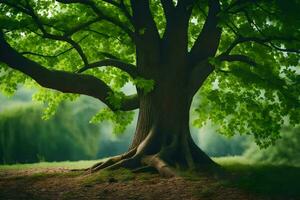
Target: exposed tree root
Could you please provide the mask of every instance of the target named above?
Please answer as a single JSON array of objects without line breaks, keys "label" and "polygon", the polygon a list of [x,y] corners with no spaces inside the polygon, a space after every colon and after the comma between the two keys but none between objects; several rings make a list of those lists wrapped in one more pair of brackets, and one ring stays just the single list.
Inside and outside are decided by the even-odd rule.
[{"label": "exposed tree root", "polygon": [[157,136],[153,128],[149,133],[147,137],[140,143],[140,145],[130,150],[126,153],[110,158],[103,162],[98,163],[86,170],[90,173],[96,172],[100,170],[113,170],[121,168],[126,168],[137,172],[143,170],[155,169],[161,176],[166,177],[172,177],[177,176],[177,170],[202,170],[206,168],[208,169],[217,165],[203,152],[191,141],[185,138],[183,140],[175,139],[167,145],[162,144],[160,139],[154,137]]},{"label": "exposed tree root", "polygon": [[160,158],[159,157],[158,155],[153,155],[155,156],[146,156],[142,159],[142,163],[143,163],[151,167],[153,167],[158,171],[160,175],[167,178],[176,176],[175,170],[174,170],[164,161]]},{"label": "exposed tree root", "polygon": [[87,171],[91,172],[95,172],[101,170],[101,169],[110,168],[114,168],[113,166],[122,165],[121,163],[125,164],[125,160],[127,160],[131,157],[136,153],[136,148],[134,148],[126,153],[116,156],[112,157],[107,160],[106,161],[97,163],[90,168],[87,169]]},{"label": "exposed tree root", "polygon": [[[177,170],[180,169],[198,170],[203,171],[203,169],[207,169],[203,166],[193,168],[181,167],[179,162],[174,165],[171,165],[159,156],[159,154],[151,155],[147,155],[141,156],[141,155],[137,153],[133,155],[134,151],[130,151],[125,154],[113,157],[104,162],[98,163],[92,167],[88,169],[88,173],[92,173],[103,170],[115,170],[120,168],[124,168],[132,170],[134,172],[152,172],[156,171],[157,172],[163,177],[169,178],[178,176]],[[209,166],[204,165],[207,167]]]}]

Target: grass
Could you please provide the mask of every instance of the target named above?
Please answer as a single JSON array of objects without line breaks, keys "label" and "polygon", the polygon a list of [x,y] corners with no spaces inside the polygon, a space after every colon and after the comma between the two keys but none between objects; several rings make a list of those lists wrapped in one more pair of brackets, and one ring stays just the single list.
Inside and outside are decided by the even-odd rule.
[{"label": "grass", "polygon": [[76,169],[81,169],[90,167],[94,164],[101,161],[102,160],[90,160],[88,161],[72,161],[54,162],[43,162],[28,164],[18,164],[4,165],[0,165],[0,170],[22,170],[29,169],[48,168],[57,168]]},{"label": "grass", "polygon": [[[300,168],[298,167],[260,164],[254,163],[242,157],[226,157],[222,158],[214,158],[215,161],[225,168],[231,175],[228,180],[218,180],[220,184],[226,187],[232,187],[242,189],[257,194],[272,197],[284,197],[285,199],[294,198],[300,198]],[[124,182],[132,180],[145,180],[149,179],[150,175],[142,173],[137,175],[126,169],[121,169],[113,171],[103,171],[92,176],[87,177],[83,182],[83,186],[89,186],[103,182]],[[45,162],[30,164],[0,165],[0,170],[4,171],[7,170],[17,170],[47,168],[60,168],[75,169],[86,168],[100,161],[79,161],[73,162],[67,161],[65,162]],[[192,174],[186,173],[188,174],[182,174],[189,180],[200,180]],[[38,173],[32,178],[40,178],[50,176]],[[202,196],[210,195],[211,191],[208,187],[207,191],[202,191]],[[76,176],[76,173],[69,175],[72,176]],[[55,174],[55,176],[60,176],[59,174]]]},{"label": "grass", "polygon": [[263,164],[259,164],[249,161],[242,157],[230,157],[226,158],[218,158],[214,160],[224,167],[226,170],[232,174],[234,178],[230,182],[226,181],[227,185],[240,188],[251,192],[263,195],[272,196],[283,196],[286,198],[300,198],[300,168],[298,167],[278,165]]},{"label": "grass", "polygon": [[[53,162],[44,162],[25,164],[20,164],[20,163],[5,165],[0,165],[0,170],[22,170],[27,169],[48,168],[57,168],[76,169],[80,169],[87,168],[98,162],[99,162],[104,159],[100,159],[102,160],[91,160],[73,161]],[[234,163],[245,164],[251,164],[251,163],[242,157],[222,157],[220,158],[213,158],[216,162],[222,165],[222,166],[231,165]]]}]

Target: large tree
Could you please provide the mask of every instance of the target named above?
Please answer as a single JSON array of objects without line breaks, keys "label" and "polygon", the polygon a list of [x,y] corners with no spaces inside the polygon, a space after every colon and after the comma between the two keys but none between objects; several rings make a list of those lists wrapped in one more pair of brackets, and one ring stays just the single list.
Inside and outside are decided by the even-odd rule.
[{"label": "large tree", "polygon": [[[63,93],[87,95],[98,99],[109,107],[97,114],[95,120],[111,119],[120,131],[133,115],[126,113],[134,109],[140,109],[137,126],[132,144],[128,152],[122,155],[114,157],[105,162],[95,165],[92,170],[122,167],[135,168],[143,166],[155,167],[162,175],[174,176],[174,168],[183,169],[196,169],[215,165],[213,161],[193,143],[189,128],[190,106],[196,93],[199,100],[197,106],[195,124],[201,126],[209,120],[217,124],[221,133],[229,135],[237,134],[252,134],[262,147],[271,144],[278,138],[281,126],[286,123],[294,125],[299,123],[299,99],[300,7],[299,0],[169,0],[0,0],[0,32],[1,89],[9,93],[20,84],[35,84],[62,92],[58,93],[40,88],[41,92],[35,98],[42,100],[48,100],[50,114],[57,103],[65,99],[73,99],[78,96]],[[121,88],[128,82],[132,82],[136,87],[137,95],[126,95]]]}]

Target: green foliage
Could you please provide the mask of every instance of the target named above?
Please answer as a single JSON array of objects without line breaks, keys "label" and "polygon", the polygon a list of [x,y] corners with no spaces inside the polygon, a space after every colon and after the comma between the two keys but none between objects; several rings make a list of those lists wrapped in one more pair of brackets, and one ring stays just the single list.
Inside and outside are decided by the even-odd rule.
[{"label": "green foliage", "polygon": [[32,99],[38,102],[40,102],[47,106],[46,107],[45,110],[44,108],[42,119],[47,120],[51,118],[51,117],[55,115],[55,113],[62,102],[67,100],[72,101],[76,100],[79,95],[69,94],[65,94],[54,91],[50,91],[46,89],[40,88],[39,87],[40,90],[32,96]]},{"label": "green foliage", "polygon": [[223,158],[225,159],[215,160],[221,165],[229,172],[233,174],[233,178],[228,183],[228,180],[222,184],[231,187],[240,188],[250,192],[270,197],[271,199],[275,199],[279,197],[283,199],[294,199],[299,197],[300,193],[298,181],[300,177],[300,168],[298,167],[281,166],[269,165],[265,165],[253,164],[245,163],[243,159],[241,161],[239,158],[231,159]]},{"label": "green foliage", "polygon": [[0,153],[1,163],[20,163],[29,162],[50,161],[71,160],[75,160],[91,158],[96,158],[98,150],[99,127],[93,125],[85,126],[80,125],[87,122],[79,114],[77,115],[66,105],[60,107],[56,116],[46,122],[41,120],[41,107],[28,104],[27,106],[22,106],[9,109],[9,111],[0,113]]},{"label": "green foliage", "polygon": [[134,112],[133,112],[113,111],[107,108],[102,108],[90,121],[91,123],[95,123],[102,122],[106,120],[108,120],[112,123],[113,127],[113,133],[116,134],[120,134],[124,132],[128,124],[129,125],[131,123],[134,117]]},{"label": "green foliage", "polygon": [[[239,62],[221,62],[214,58],[210,58],[210,63],[215,66],[216,72],[209,78],[201,89],[198,95],[199,101],[196,111],[198,118],[193,122],[196,126],[201,127],[210,120],[219,125],[219,132],[225,135],[230,136],[237,134],[242,134],[253,135],[257,144],[261,147],[266,147],[274,143],[280,136],[279,130],[287,123],[292,127],[300,123],[299,103],[300,79],[299,69],[300,59],[298,54],[287,51],[288,52],[277,51],[267,46],[254,42],[249,42],[238,45],[232,50],[231,54],[237,54],[246,55],[258,64],[256,67]],[[278,0],[272,1],[259,1],[255,3],[245,3],[235,7],[231,10],[235,15],[230,12],[223,12],[218,15],[222,22],[218,25],[223,29],[222,37],[219,48],[219,52],[223,52],[227,50],[232,43],[239,37],[247,37],[266,38],[264,37],[296,38],[300,38],[299,25],[299,14],[295,12],[295,9],[300,7],[299,1],[291,1],[285,2]],[[286,40],[275,40],[271,45],[289,49],[299,49],[299,43]],[[233,2],[230,1],[222,1],[222,6],[226,8]],[[234,34],[232,30],[237,31]]]},{"label": "green foliage", "polygon": [[[240,1],[234,7],[235,1],[221,0],[221,5],[223,12],[219,13],[218,18],[221,22],[217,25],[222,28],[222,35],[217,55],[227,50],[234,41],[243,38],[256,38],[260,39],[273,38],[271,42],[264,44],[257,42],[246,42],[238,45],[232,49],[231,54],[246,55],[258,64],[254,66],[240,62],[223,62],[215,58],[210,58],[210,64],[214,65],[216,70],[209,78],[199,92],[196,98],[200,99],[196,111],[198,116],[194,124],[199,127],[203,126],[209,120],[219,125],[219,132],[225,135],[230,136],[237,134],[246,135],[253,135],[258,145],[264,148],[275,143],[280,137],[279,131],[286,123],[291,126],[295,126],[300,123],[300,101],[299,97],[300,85],[299,65],[300,61],[299,55],[292,50],[299,50],[300,26],[299,8],[300,4],[298,0],[285,1],[281,0],[259,1],[252,2]],[[66,42],[47,39],[41,37],[42,32],[31,17],[4,4],[0,4],[0,29],[5,31],[6,38],[13,48],[21,52],[32,52],[47,55],[42,57],[28,54],[24,55],[50,69],[62,70],[74,72],[81,68],[84,64],[78,53]],[[113,57],[131,63],[136,63],[135,46],[130,37],[119,28],[104,20],[92,23],[85,28],[69,36],[80,45],[90,63],[106,58]],[[37,1],[33,0],[10,0],[12,4],[20,6],[30,6],[40,20],[45,24],[44,29],[49,33],[61,36],[77,27],[97,18],[93,10],[82,4],[63,4],[50,0]],[[99,78],[112,87],[113,93],[107,99],[118,109],[124,96],[122,90],[127,83],[131,82],[146,94],[153,90],[155,85],[154,81],[141,78],[132,80],[124,71],[110,67],[104,67],[100,69],[96,68],[86,72]],[[188,36],[188,47],[190,50],[198,36],[207,16],[208,8],[208,0],[196,0],[189,23]],[[12,95],[20,84],[38,87],[29,78],[0,64],[0,91],[7,94]],[[64,100],[74,100],[77,96],[60,94],[43,89],[35,98],[43,102],[47,102],[48,106],[43,117],[47,119],[54,114],[57,107]],[[98,113],[91,121],[103,121],[105,117],[115,125],[115,132],[122,132],[132,117],[132,113],[112,112],[106,109]],[[119,20],[128,29],[133,30],[130,20],[121,12],[112,5],[101,1],[96,1],[95,5],[101,9],[109,18]],[[166,21],[160,1],[151,1],[150,7],[160,35],[162,36],[165,30]],[[123,2],[126,9],[131,13],[129,0]],[[147,28],[142,28],[137,32],[142,35],[146,33]],[[279,37],[284,39],[274,39]]]},{"label": "green foliage", "polygon": [[257,146],[253,144],[245,153],[244,156],[248,159],[252,160],[254,162],[258,162],[268,164],[286,165],[293,166],[300,166],[300,149],[299,145],[300,141],[300,128],[299,126],[294,128],[289,127],[285,127],[282,131],[282,138],[278,140],[274,146],[271,146],[267,148],[266,149],[258,150]]},{"label": "green foliage", "polygon": [[[13,97],[8,98],[0,95],[0,121],[6,120],[6,124],[12,124],[9,127],[12,135],[8,141],[5,140],[3,144],[0,144],[0,148],[7,143],[12,142],[13,153],[9,150],[12,154],[8,160],[13,160],[15,156],[22,157],[22,152],[18,150],[19,143],[11,137],[21,134],[24,139],[22,146],[26,146],[30,152],[33,152],[34,161],[50,160],[47,155],[53,155],[52,160],[60,160],[62,154],[55,148],[60,148],[60,144],[64,144],[64,148],[72,149],[72,151],[64,156],[65,160],[100,158],[107,157],[122,153],[127,150],[133,134],[134,128],[131,124],[124,133],[116,135],[111,135],[111,124],[106,123],[88,124],[92,117],[103,106],[99,105],[97,100],[90,98],[81,97],[72,103],[64,102],[57,108],[56,114],[46,121],[40,119],[45,110],[44,106],[37,104],[32,104],[31,100],[31,96],[34,92],[30,90],[22,88],[17,91]],[[46,149],[45,152],[40,152],[41,148],[37,150],[35,145],[28,146],[31,142],[38,140],[40,144],[46,142],[51,139],[53,141],[50,146],[44,145]],[[7,127],[0,125],[0,133],[7,133]],[[6,118],[9,114],[14,121],[9,123]],[[30,108],[35,108],[36,112],[32,112]],[[21,122],[20,118],[29,119]],[[71,140],[64,140],[71,137]],[[77,152],[80,148],[81,152]],[[70,146],[68,142],[72,143]],[[76,147],[80,145],[83,147]],[[27,117],[31,117],[31,120]]]},{"label": "green foliage", "polygon": [[145,94],[146,94],[153,90],[154,88],[155,83],[154,80],[149,80],[139,77],[135,79],[134,78],[133,82],[136,86],[137,88],[142,90],[144,93]]},{"label": "green foliage", "polygon": [[299,123],[299,118],[300,116],[296,105],[298,100],[291,98],[297,98],[293,94],[283,89],[274,88],[274,85],[269,85],[261,81],[255,76],[250,76],[247,74],[239,71],[240,75],[245,77],[242,79],[232,75],[213,74],[199,92],[199,103],[197,107],[196,112],[199,117],[194,122],[194,124],[199,127],[203,126],[209,118],[214,124],[219,124],[218,132],[228,136],[231,136],[235,134],[242,134],[253,135],[258,145],[262,147],[266,147],[274,143],[280,136],[279,131],[286,121],[292,126]]}]

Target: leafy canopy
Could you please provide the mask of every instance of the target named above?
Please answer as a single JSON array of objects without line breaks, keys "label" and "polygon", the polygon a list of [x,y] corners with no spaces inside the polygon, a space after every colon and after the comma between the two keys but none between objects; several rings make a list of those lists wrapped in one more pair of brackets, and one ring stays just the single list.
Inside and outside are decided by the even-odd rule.
[{"label": "leafy canopy", "polygon": [[[243,134],[254,134],[257,143],[263,147],[273,143],[279,136],[279,131],[283,124],[297,125],[300,121],[299,97],[300,83],[299,55],[300,51],[300,0],[268,0],[264,1],[256,0],[243,1],[237,0],[220,0],[221,11],[218,15],[218,26],[223,30],[216,57],[210,58],[210,64],[216,68],[198,92],[195,125],[202,126],[209,120],[219,125],[219,131],[224,135]],[[130,20],[132,12],[130,0],[125,0],[0,0],[0,28],[4,31],[6,39],[12,47],[27,57],[48,68],[72,72],[76,72],[88,64],[106,59],[120,60],[129,64],[132,69],[136,63],[135,46],[131,33],[134,28]],[[134,75],[118,68],[111,68],[108,62],[107,67],[96,68],[92,67],[83,71],[100,79],[113,89],[107,100],[117,108],[120,107],[121,101],[125,98],[124,87],[129,81],[145,92],[150,92],[155,86],[155,82]],[[46,118],[52,115],[61,101],[77,99],[78,95],[62,94],[44,89],[40,87],[28,77],[0,63],[0,88],[2,92],[12,95],[20,84],[28,85],[40,89],[34,98],[40,101],[47,102]],[[191,2],[192,14],[189,21],[188,40],[189,50],[193,46],[207,18],[209,0],[195,0]],[[109,119],[117,123],[117,131],[122,131],[124,126],[129,123],[132,116],[120,111],[114,112],[106,108],[97,114],[92,121]],[[168,0],[152,0],[149,5],[161,38],[163,36],[166,24],[166,19],[163,6]],[[174,5],[190,0],[172,1]],[[139,29],[138,34],[144,34],[146,29]]]}]

